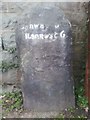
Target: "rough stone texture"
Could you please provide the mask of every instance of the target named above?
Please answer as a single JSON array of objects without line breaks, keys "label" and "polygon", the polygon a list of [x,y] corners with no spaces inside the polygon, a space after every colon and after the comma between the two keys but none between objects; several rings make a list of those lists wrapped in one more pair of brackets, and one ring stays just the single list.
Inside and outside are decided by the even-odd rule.
[{"label": "rough stone texture", "polygon": [[12,69],[7,72],[2,73],[2,77],[0,73],[0,75],[2,78],[1,80],[0,78],[0,83],[5,84],[3,83],[7,84],[11,84],[11,85],[16,83],[17,78],[16,74],[17,76],[17,70],[13,69]]},{"label": "rough stone texture", "polygon": [[16,22],[17,16],[17,14],[13,13],[3,13],[2,16],[2,29],[5,30],[3,29],[8,30],[8,29],[11,30],[15,29],[15,27],[17,20]]},{"label": "rough stone texture", "polygon": [[14,89],[13,85],[6,85],[8,84],[2,86],[2,92],[4,93],[8,92],[12,92]]},{"label": "rough stone texture", "polygon": [[24,112],[17,114],[17,112],[12,113],[12,115],[10,114],[8,114],[7,118],[27,118],[25,119],[32,118],[49,118],[47,119],[53,118],[57,118],[58,115],[59,117],[59,112],[42,112],[28,111],[24,111]]},{"label": "rough stone texture", "polygon": [[[51,111],[56,111],[63,110],[66,108],[70,107],[74,107],[74,93],[73,88],[74,88],[73,84],[72,75],[71,68],[72,70],[71,61],[71,44],[72,40],[70,26],[71,28],[70,23],[65,17],[60,9],[54,6],[49,6],[45,4],[42,7],[38,5],[37,7],[32,8],[30,13],[24,19],[20,20],[19,24],[16,26],[18,27],[16,31],[16,40],[18,51],[20,57],[22,76],[23,81],[22,82],[22,88],[24,99],[24,108],[29,109],[37,111],[46,111],[44,112]],[[30,24],[32,25],[37,24],[35,25],[39,24],[39,27],[35,29],[35,27],[33,30],[29,28],[26,31],[26,26],[30,28]],[[44,34],[44,39],[43,37],[39,38],[36,38],[30,37],[31,36],[35,34],[38,35]],[[47,37],[46,39],[46,34],[53,35],[58,34],[54,37]],[[28,33],[30,34],[29,37],[24,38],[26,37],[24,36]],[[56,25],[59,25],[58,29],[57,27],[55,28]],[[50,17],[52,13],[53,11],[53,15]],[[44,27],[42,26],[45,25]]]},{"label": "rough stone texture", "polygon": [[[1,53],[2,55],[2,60],[9,62],[12,61],[13,57],[12,59],[12,54],[8,54],[8,51],[4,51]],[[2,54],[2,53],[3,53],[4,54]]]},{"label": "rough stone texture", "polygon": [[11,48],[15,48],[16,47],[15,38],[15,33],[11,31],[7,31],[3,33],[2,34],[2,38],[4,46],[4,48],[5,50]]}]

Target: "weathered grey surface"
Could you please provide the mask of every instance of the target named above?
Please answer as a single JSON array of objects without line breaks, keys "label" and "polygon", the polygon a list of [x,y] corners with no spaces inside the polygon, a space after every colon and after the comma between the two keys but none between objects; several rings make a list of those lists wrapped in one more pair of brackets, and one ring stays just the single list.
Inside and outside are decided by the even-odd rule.
[{"label": "weathered grey surface", "polygon": [[[32,10],[28,16],[27,18],[22,19],[22,20],[18,26],[16,32],[16,40],[21,64],[22,78],[22,88],[24,99],[24,107],[35,111],[57,111],[62,110],[68,107],[73,107],[74,105],[74,97],[73,86],[71,60],[71,36],[70,25],[69,21],[65,18],[62,12],[57,8],[53,6],[37,6],[36,8],[32,8]],[[35,25],[39,24],[38,28],[33,28],[34,23]]]}]

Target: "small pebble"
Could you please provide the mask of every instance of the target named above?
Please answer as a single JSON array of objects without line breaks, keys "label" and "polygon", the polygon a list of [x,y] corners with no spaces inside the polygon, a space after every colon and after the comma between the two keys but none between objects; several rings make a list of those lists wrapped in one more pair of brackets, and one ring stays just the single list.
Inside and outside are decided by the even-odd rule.
[{"label": "small pebble", "polygon": [[87,107],[86,106],[85,111],[88,112],[89,108]]}]

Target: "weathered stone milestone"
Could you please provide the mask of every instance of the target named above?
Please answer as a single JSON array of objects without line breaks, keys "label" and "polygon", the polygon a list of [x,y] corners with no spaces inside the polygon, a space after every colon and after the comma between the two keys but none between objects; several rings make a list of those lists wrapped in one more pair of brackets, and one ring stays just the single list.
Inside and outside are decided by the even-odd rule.
[{"label": "weathered stone milestone", "polygon": [[71,44],[72,40],[71,31],[71,26],[70,22],[66,19],[62,11],[58,8],[54,6],[43,6],[45,5],[41,6],[33,7],[31,12],[30,12],[28,17],[23,18],[19,23],[16,30],[16,41],[19,55],[20,59],[22,76],[21,80],[22,88],[24,103],[24,107],[31,110],[38,111],[59,111],[69,107],[74,107],[74,88],[72,72],[72,67],[71,62],[72,58],[71,53],[72,49]]}]

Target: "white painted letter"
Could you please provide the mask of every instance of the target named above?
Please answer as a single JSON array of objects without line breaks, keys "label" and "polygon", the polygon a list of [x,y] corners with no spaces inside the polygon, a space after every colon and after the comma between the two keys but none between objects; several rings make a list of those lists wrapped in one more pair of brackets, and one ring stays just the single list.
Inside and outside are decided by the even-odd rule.
[{"label": "white painted letter", "polygon": [[59,29],[59,25],[55,25],[56,30],[58,27]]},{"label": "white painted letter", "polygon": [[54,39],[57,39],[58,35],[57,37],[58,33],[55,32],[54,35]]},{"label": "white painted letter", "polygon": [[40,35],[40,39],[44,39],[44,35],[42,34],[38,34]]},{"label": "white painted letter", "polygon": [[62,38],[65,38],[66,36],[64,30],[60,33],[60,37]]},{"label": "white painted letter", "polygon": [[32,25],[31,23],[29,28],[31,29],[34,29],[33,23]]},{"label": "white painted letter", "polygon": [[40,24],[40,28],[43,29],[45,28],[44,24]]},{"label": "white painted letter", "polygon": [[29,33],[25,33],[25,39],[30,39]]},{"label": "white painted letter", "polygon": [[49,34],[47,34],[43,36],[45,37],[43,38],[48,39],[49,38]]},{"label": "white painted letter", "polygon": [[35,29],[38,29],[39,25],[40,24],[34,24]]}]

